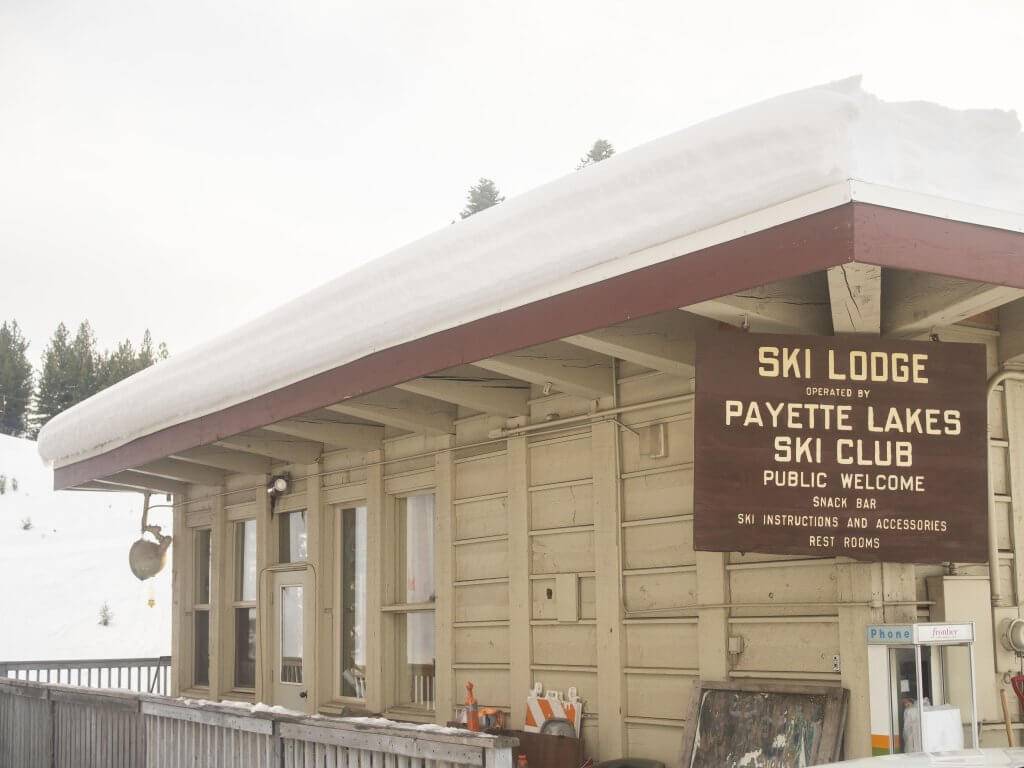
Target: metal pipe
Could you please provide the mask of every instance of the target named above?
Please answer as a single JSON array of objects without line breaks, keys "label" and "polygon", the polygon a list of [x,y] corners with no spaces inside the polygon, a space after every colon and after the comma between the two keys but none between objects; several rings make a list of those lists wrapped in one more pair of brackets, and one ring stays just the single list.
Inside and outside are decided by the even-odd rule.
[{"label": "metal pipe", "polygon": [[496,429],[489,432],[488,437],[492,439],[498,439],[519,435],[563,425],[572,424],[595,420],[608,416],[615,415],[667,405],[693,401],[694,394],[690,393],[632,405],[615,407],[586,414],[570,417],[554,419],[544,422],[520,427]]},{"label": "metal pipe", "polygon": [[[986,431],[986,459],[988,490],[987,509],[988,540],[990,577],[991,603],[994,608],[1005,604],[999,576],[999,564],[998,531],[994,494],[994,480],[990,457],[988,453],[990,445],[988,431]],[[986,397],[986,425],[988,421],[988,410],[992,396],[998,386],[1007,380],[1024,381],[1024,372],[1016,371],[1000,371],[993,375],[988,382]]]}]

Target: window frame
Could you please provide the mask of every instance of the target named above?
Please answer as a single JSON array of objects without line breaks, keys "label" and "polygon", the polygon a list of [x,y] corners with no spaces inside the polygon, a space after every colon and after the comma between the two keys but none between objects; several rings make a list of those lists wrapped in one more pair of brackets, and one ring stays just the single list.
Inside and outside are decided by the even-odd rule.
[{"label": "window frame", "polygon": [[[333,536],[334,557],[333,555],[334,614],[338,617],[334,624],[334,641],[332,645],[333,669],[332,699],[336,702],[365,709],[369,696],[359,697],[347,696],[343,694],[341,681],[343,672],[341,665],[343,642],[346,625],[343,608],[344,578],[343,568],[344,538],[344,527],[341,520],[344,512],[361,508],[366,510],[367,543],[365,580],[367,588],[365,611],[364,643],[368,643],[371,622],[370,609],[370,544],[369,540],[370,514],[368,502],[364,499],[335,503],[330,505],[330,513],[334,527]],[[369,664],[367,666],[364,682],[367,692],[371,683],[369,676]],[[364,646],[364,654],[370,650]]]},{"label": "window frame", "polygon": [[[433,510],[435,526],[437,515],[437,488],[425,487],[401,493],[388,494],[386,501],[390,535],[392,546],[387,548],[389,561],[384,564],[384,572],[389,574],[395,585],[392,603],[381,605],[381,611],[390,641],[383,660],[394,668],[385,690],[385,710],[410,719],[425,719],[433,722],[436,712],[436,683],[439,672],[437,666],[437,644],[438,638],[437,615],[438,563],[436,539],[430,551],[434,576],[434,601],[411,603],[405,601],[407,556],[407,532],[403,524],[403,514],[407,512],[407,505],[410,498],[430,495],[433,499]],[[406,633],[401,624],[409,614],[428,612],[434,613],[434,634],[435,658],[434,681],[430,707],[420,706],[412,702],[405,702],[401,693],[402,675],[399,670],[408,663],[404,646]]]},{"label": "window frame", "polygon": [[[211,659],[214,640],[211,633],[214,601],[213,556],[214,552],[213,541],[214,532],[212,524],[191,527],[192,563],[191,571],[192,583],[189,590],[190,600],[190,657],[189,672],[190,688],[208,692],[211,688]],[[206,638],[207,642],[206,655],[206,683],[199,682],[197,672],[198,655],[197,634],[199,614],[205,614],[207,625]],[[206,602],[201,602],[199,598],[200,587],[203,582],[200,572],[201,562],[199,540],[204,533],[207,540],[207,551]]]},{"label": "window frame", "polygon": [[[309,509],[305,505],[294,509],[286,509],[274,512],[273,524],[276,526],[275,537],[277,541],[276,563],[283,566],[292,565],[301,566],[310,562],[310,548],[308,520],[309,516]],[[289,546],[290,542],[282,535],[286,517],[289,522],[289,534],[291,526],[291,515],[300,515],[305,529],[306,537],[306,556],[302,559],[290,559],[286,560],[282,559],[284,548]]]},{"label": "window frame", "polygon": [[[230,652],[230,665],[228,671],[230,678],[229,690],[240,693],[254,696],[260,672],[258,654],[254,660],[253,687],[243,686],[238,684],[238,655],[237,638],[239,609],[253,609],[258,635],[260,616],[259,606],[260,588],[260,576],[258,568],[259,556],[259,523],[255,516],[246,517],[227,520],[231,530],[230,579],[231,598],[229,602]],[[256,539],[256,548],[253,553],[254,563],[257,568],[255,594],[251,600],[242,600],[244,541],[244,526],[250,522],[254,527]]]}]

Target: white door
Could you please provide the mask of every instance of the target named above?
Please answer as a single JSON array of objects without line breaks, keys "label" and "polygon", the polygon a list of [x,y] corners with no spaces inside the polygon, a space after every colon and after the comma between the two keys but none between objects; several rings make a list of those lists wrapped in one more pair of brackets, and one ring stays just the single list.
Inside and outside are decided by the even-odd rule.
[{"label": "white door", "polygon": [[314,674],[312,646],[313,618],[312,607],[313,596],[312,583],[308,569],[270,572],[270,585],[272,616],[271,639],[270,643],[273,672],[273,703],[290,709],[312,713],[312,699],[309,694]]}]

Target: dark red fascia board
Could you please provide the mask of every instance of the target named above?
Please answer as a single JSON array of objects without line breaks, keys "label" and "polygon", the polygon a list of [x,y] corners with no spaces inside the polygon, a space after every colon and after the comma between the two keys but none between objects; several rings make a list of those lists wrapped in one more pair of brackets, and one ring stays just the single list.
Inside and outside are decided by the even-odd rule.
[{"label": "dark red fascia board", "polygon": [[861,203],[848,203],[814,214],[414,340],[375,353],[225,409],[160,430],[99,455],[55,469],[54,487],[64,489],[234,435],[451,367],[734,293],[764,284],[855,261],[1024,288],[1024,234],[943,219]]}]

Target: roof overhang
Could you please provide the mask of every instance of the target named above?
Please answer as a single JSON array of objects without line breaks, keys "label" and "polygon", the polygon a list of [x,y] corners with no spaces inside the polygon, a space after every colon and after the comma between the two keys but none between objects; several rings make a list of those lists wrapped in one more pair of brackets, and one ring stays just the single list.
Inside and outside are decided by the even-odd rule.
[{"label": "roof overhang", "polygon": [[134,439],[105,452],[55,468],[54,483],[57,489],[76,487],[187,450],[452,367],[712,299],[768,283],[855,262],[1024,289],[1024,239],[1018,215],[960,209],[958,219],[944,218],[945,208],[924,201],[917,212],[860,201],[857,197],[897,203],[885,189],[857,189],[851,180],[840,194],[825,189],[815,197],[835,204],[767,227],[763,218],[731,223],[729,234],[701,234],[712,243],[702,246],[692,237],[655,246],[663,252],[643,266],[493,314],[370,354],[258,396]]}]

